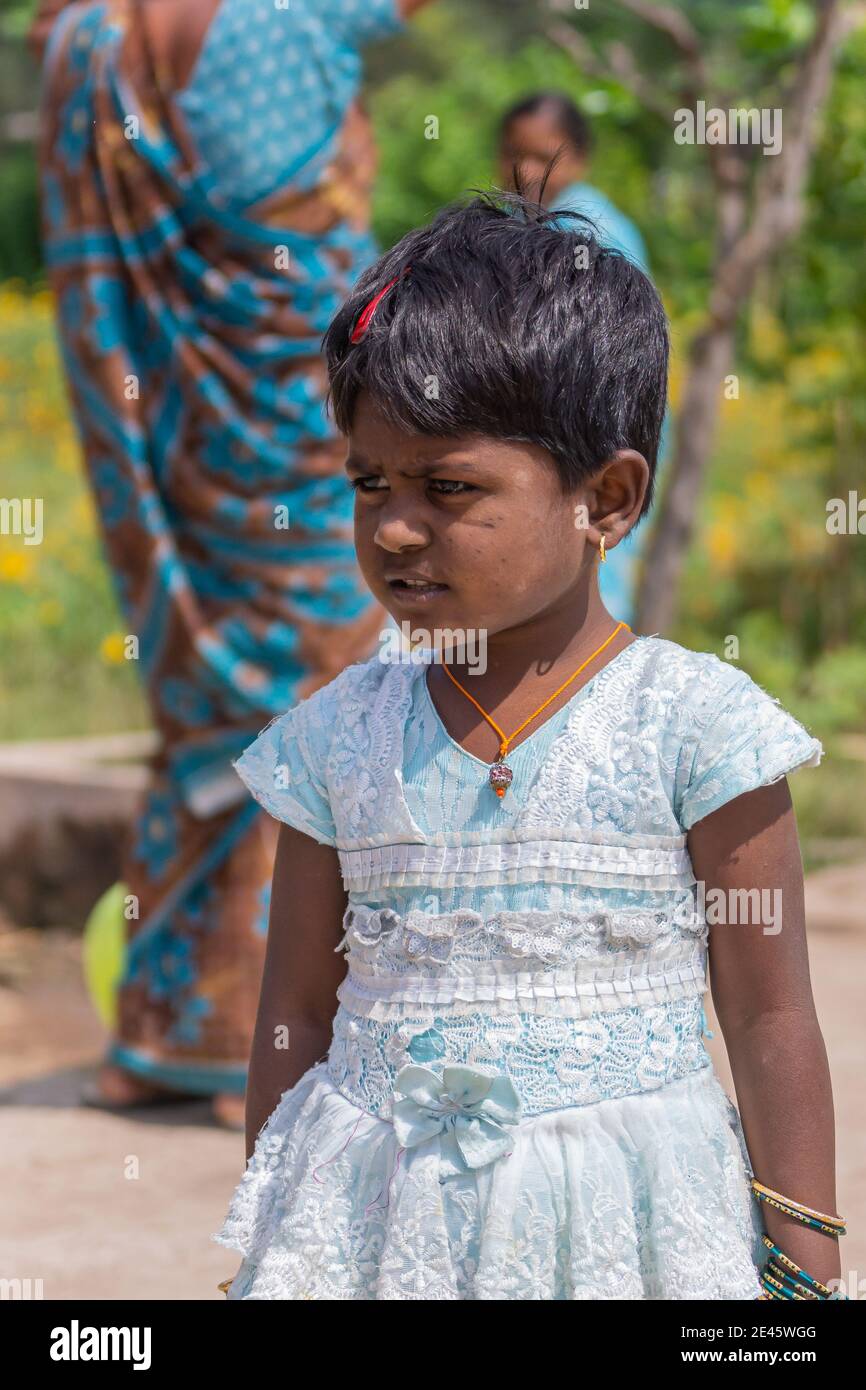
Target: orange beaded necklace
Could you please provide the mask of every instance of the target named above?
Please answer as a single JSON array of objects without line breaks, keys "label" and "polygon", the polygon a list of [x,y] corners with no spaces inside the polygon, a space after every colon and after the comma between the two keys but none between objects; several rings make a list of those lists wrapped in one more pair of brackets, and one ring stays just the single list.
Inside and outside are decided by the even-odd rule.
[{"label": "orange beaded necklace", "polygon": [[627,623],[621,622],[601,645],[583,662],[564,683],[507,737],[503,731],[474,698],[457,680],[447,665],[443,664],[446,672],[452,681],[473,704],[500,737],[500,745],[498,757],[490,767],[489,782],[498,797],[503,798],[513,779],[513,771],[504,761],[510,745],[515,737],[535,718],[611,643],[622,628],[632,631]]}]

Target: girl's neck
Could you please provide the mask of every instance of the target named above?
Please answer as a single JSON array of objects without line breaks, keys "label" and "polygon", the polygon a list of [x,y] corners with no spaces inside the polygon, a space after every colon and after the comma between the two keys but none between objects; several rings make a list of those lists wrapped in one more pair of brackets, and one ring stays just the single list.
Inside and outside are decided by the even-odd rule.
[{"label": "girl's neck", "polygon": [[[473,691],[479,699],[475,685],[486,684],[503,694],[525,683],[545,682],[553,688],[612,633],[619,620],[611,615],[603,605],[596,582],[590,592],[578,597],[570,593],[559,605],[524,623],[487,636],[485,647],[486,669],[483,675],[472,671]],[[634,639],[627,629],[623,628],[588,674],[587,680],[609,659]],[[450,668],[459,679],[469,672],[466,663],[448,661]]]},{"label": "girl's neck", "polygon": [[[585,620],[572,631],[561,625],[539,622],[506,631],[489,640],[485,666],[468,667],[448,660],[448,667],[465,690],[458,689],[446,671],[433,662],[425,673],[429,694],[449,736],[474,757],[494,761],[500,740],[471,700],[466,698],[467,691],[508,736],[533,715],[531,722],[516,736],[512,748],[530,737],[635,640],[628,628],[620,628],[598,599],[598,604],[588,604]],[[558,688],[615,632],[614,637],[563,690]],[[538,708],[550,698],[552,702],[542,710]]]}]

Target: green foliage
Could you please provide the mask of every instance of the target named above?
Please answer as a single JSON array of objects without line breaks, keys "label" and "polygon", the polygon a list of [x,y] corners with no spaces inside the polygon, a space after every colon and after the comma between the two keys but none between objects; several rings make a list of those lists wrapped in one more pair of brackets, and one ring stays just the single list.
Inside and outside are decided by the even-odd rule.
[{"label": "green foliage", "polygon": [[[508,106],[532,89],[560,88],[580,102],[590,99],[599,118],[599,138],[602,142],[604,122],[638,120],[641,112],[632,98],[618,89],[606,90],[576,74],[572,59],[535,37],[517,52],[491,56],[486,31],[455,22],[454,8],[443,4],[421,14],[413,42],[424,49],[428,71],[422,83],[412,69],[387,78],[371,92],[370,101],[379,147],[380,174],[375,199],[375,227],[382,245],[389,245],[411,227],[428,220],[438,207],[474,187],[491,187],[497,183],[496,135],[499,118]],[[611,186],[615,183],[624,207],[637,213],[647,197],[648,173],[631,144],[623,140],[607,151],[606,172]],[[425,139],[425,120],[432,115],[439,120],[437,139]]]},{"label": "green foliage", "polygon": [[[687,573],[678,641],[725,656],[727,638],[737,637],[740,663],[826,742],[831,753],[819,777],[808,773],[791,781],[799,814],[808,837],[866,836],[866,804],[859,792],[864,769],[840,752],[846,738],[866,727],[866,544],[861,536],[830,536],[826,529],[827,500],[863,486],[866,439],[866,266],[862,250],[866,217],[866,29],[850,35],[839,63],[810,174],[806,222],[758,285],[740,331],[735,364],[740,394],[721,403],[718,435]],[[550,12],[542,0],[438,0],[413,21],[406,34],[370,51],[366,94],[380,147],[373,225],[383,247],[427,219],[447,200],[496,183],[495,142],[501,111],[534,89],[559,88],[569,93],[593,120],[595,152],[589,177],[639,224],[672,321],[674,400],[682,385],[684,349],[705,308],[713,250],[714,202],[703,151],[673,142],[679,62],[667,39],[614,4],[592,5],[568,20],[602,48],[613,40],[627,46],[670,105],[670,120],[646,110],[633,90],[586,73],[542,32]],[[80,475],[50,343],[48,303],[17,288],[0,351],[10,387],[4,491],[42,495],[71,519],[55,555],[44,549],[31,573],[0,566],[0,641],[14,643],[16,662],[6,666],[3,736],[118,728],[147,721],[135,674],[115,660],[118,615]],[[701,95],[724,106],[777,105],[816,19],[813,5],[800,0],[691,0],[683,7],[700,34],[713,89]],[[31,153],[21,146],[5,152],[0,220],[0,278],[38,279],[35,178]],[[0,14],[3,34],[23,35],[28,5],[22,0]],[[8,87],[36,90],[20,45]],[[429,116],[439,119],[439,139],[424,138]]]},{"label": "green foliage", "polygon": [[39,280],[42,270],[42,258],[40,242],[38,195],[35,166],[32,154],[26,147],[18,147],[7,152],[3,161],[2,182],[2,196],[0,200],[0,281],[17,277],[32,283]]},{"label": "green foliage", "polygon": [[82,473],[77,439],[70,418],[52,330],[52,303],[47,291],[31,294],[14,282],[0,289],[0,374],[2,413],[0,433],[0,468],[4,497],[42,499],[43,540],[30,546],[21,535],[0,535],[0,703],[0,740],[100,733],[147,726],[149,720],[135,662],[123,660],[121,621],[110,572],[104,561],[96,517]]},{"label": "green foliage", "polygon": [[[562,89],[592,117],[596,147],[591,179],[645,230],[654,265],[686,262],[706,272],[709,242],[705,234],[677,236],[672,215],[678,209],[695,217],[685,181],[659,166],[671,136],[654,117],[648,119],[636,97],[614,82],[603,82],[580,73],[569,55],[535,31],[516,46],[503,42],[511,12],[506,7],[496,23],[476,15],[464,5],[442,2],[421,13],[410,36],[387,50],[395,56],[387,65],[380,59],[368,98],[378,139],[380,172],[374,204],[374,228],[383,247],[391,244],[409,229],[428,220],[440,205],[477,187],[488,188],[497,185],[496,141],[498,122],[505,108],[535,89]],[[432,114],[439,119],[439,139],[425,139],[425,119]]]}]

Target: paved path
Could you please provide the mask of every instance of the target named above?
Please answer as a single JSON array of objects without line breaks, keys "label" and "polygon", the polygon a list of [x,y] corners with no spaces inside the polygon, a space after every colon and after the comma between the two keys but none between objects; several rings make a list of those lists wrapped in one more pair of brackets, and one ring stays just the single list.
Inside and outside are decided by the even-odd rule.
[{"label": "paved path", "polygon": [[[0,1213],[0,1277],[42,1278],[45,1299],[223,1299],[215,1285],[236,1271],[239,1257],[208,1239],[221,1223],[230,1194],[244,1167],[243,1138],[212,1123],[207,1102],[194,1102],[118,1117],[80,1107],[77,1100],[84,1080],[92,1076],[105,1039],[80,984],[79,938],[56,930],[0,935],[0,1080],[0,1145],[5,1157]],[[844,1268],[857,1270],[866,1294],[866,1094],[863,1084],[866,1031],[863,984],[866,979],[866,865],[823,872],[809,880],[810,956],[815,996],[831,1063],[837,1117],[839,1210],[849,1219],[850,1235],[843,1239]],[[732,1094],[728,1068],[708,999],[708,1017],[716,1035],[709,1045],[723,1083]]]}]

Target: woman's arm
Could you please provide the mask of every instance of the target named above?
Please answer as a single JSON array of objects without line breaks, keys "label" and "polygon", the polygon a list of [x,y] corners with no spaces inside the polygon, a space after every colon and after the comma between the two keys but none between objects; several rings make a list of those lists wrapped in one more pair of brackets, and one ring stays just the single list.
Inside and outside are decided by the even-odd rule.
[{"label": "woman's arm", "polygon": [[[710,980],[714,1005],[727,1048],[743,1129],[755,1177],[770,1188],[822,1212],[836,1215],[834,1110],[828,1061],[812,995],[805,928],[803,873],[795,819],[787,782],[783,779],[733,799],[691,827],[688,844],[697,881],[705,883],[709,929]],[[824,1283],[841,1275],[839,1242],[762,1203],[761,1211],[767,1233],[794,1261]],[[713,924],[713,902],[727,905],[727,917]]]},{"label": "woman's arm", "polygon": [[75,0],[41,0],[36,9],[35,14],[27,34],[27,40],[33,55],[38,63],[42,62],[46,46],[55,22],[62,10],[66,9]]},{"label": "woman's arm", "polygon": [[257,1135],[284,1092],[328,1052],[337,1005],[336,990],[346,973],[346,955],[334,952],[342,936],[342,920],[347,902],[336,850],[283,823],[280,829],[273,879],[267,946],[250,1062],[246,1099],[246,1140],[247,1160],[253,1155]]}]

